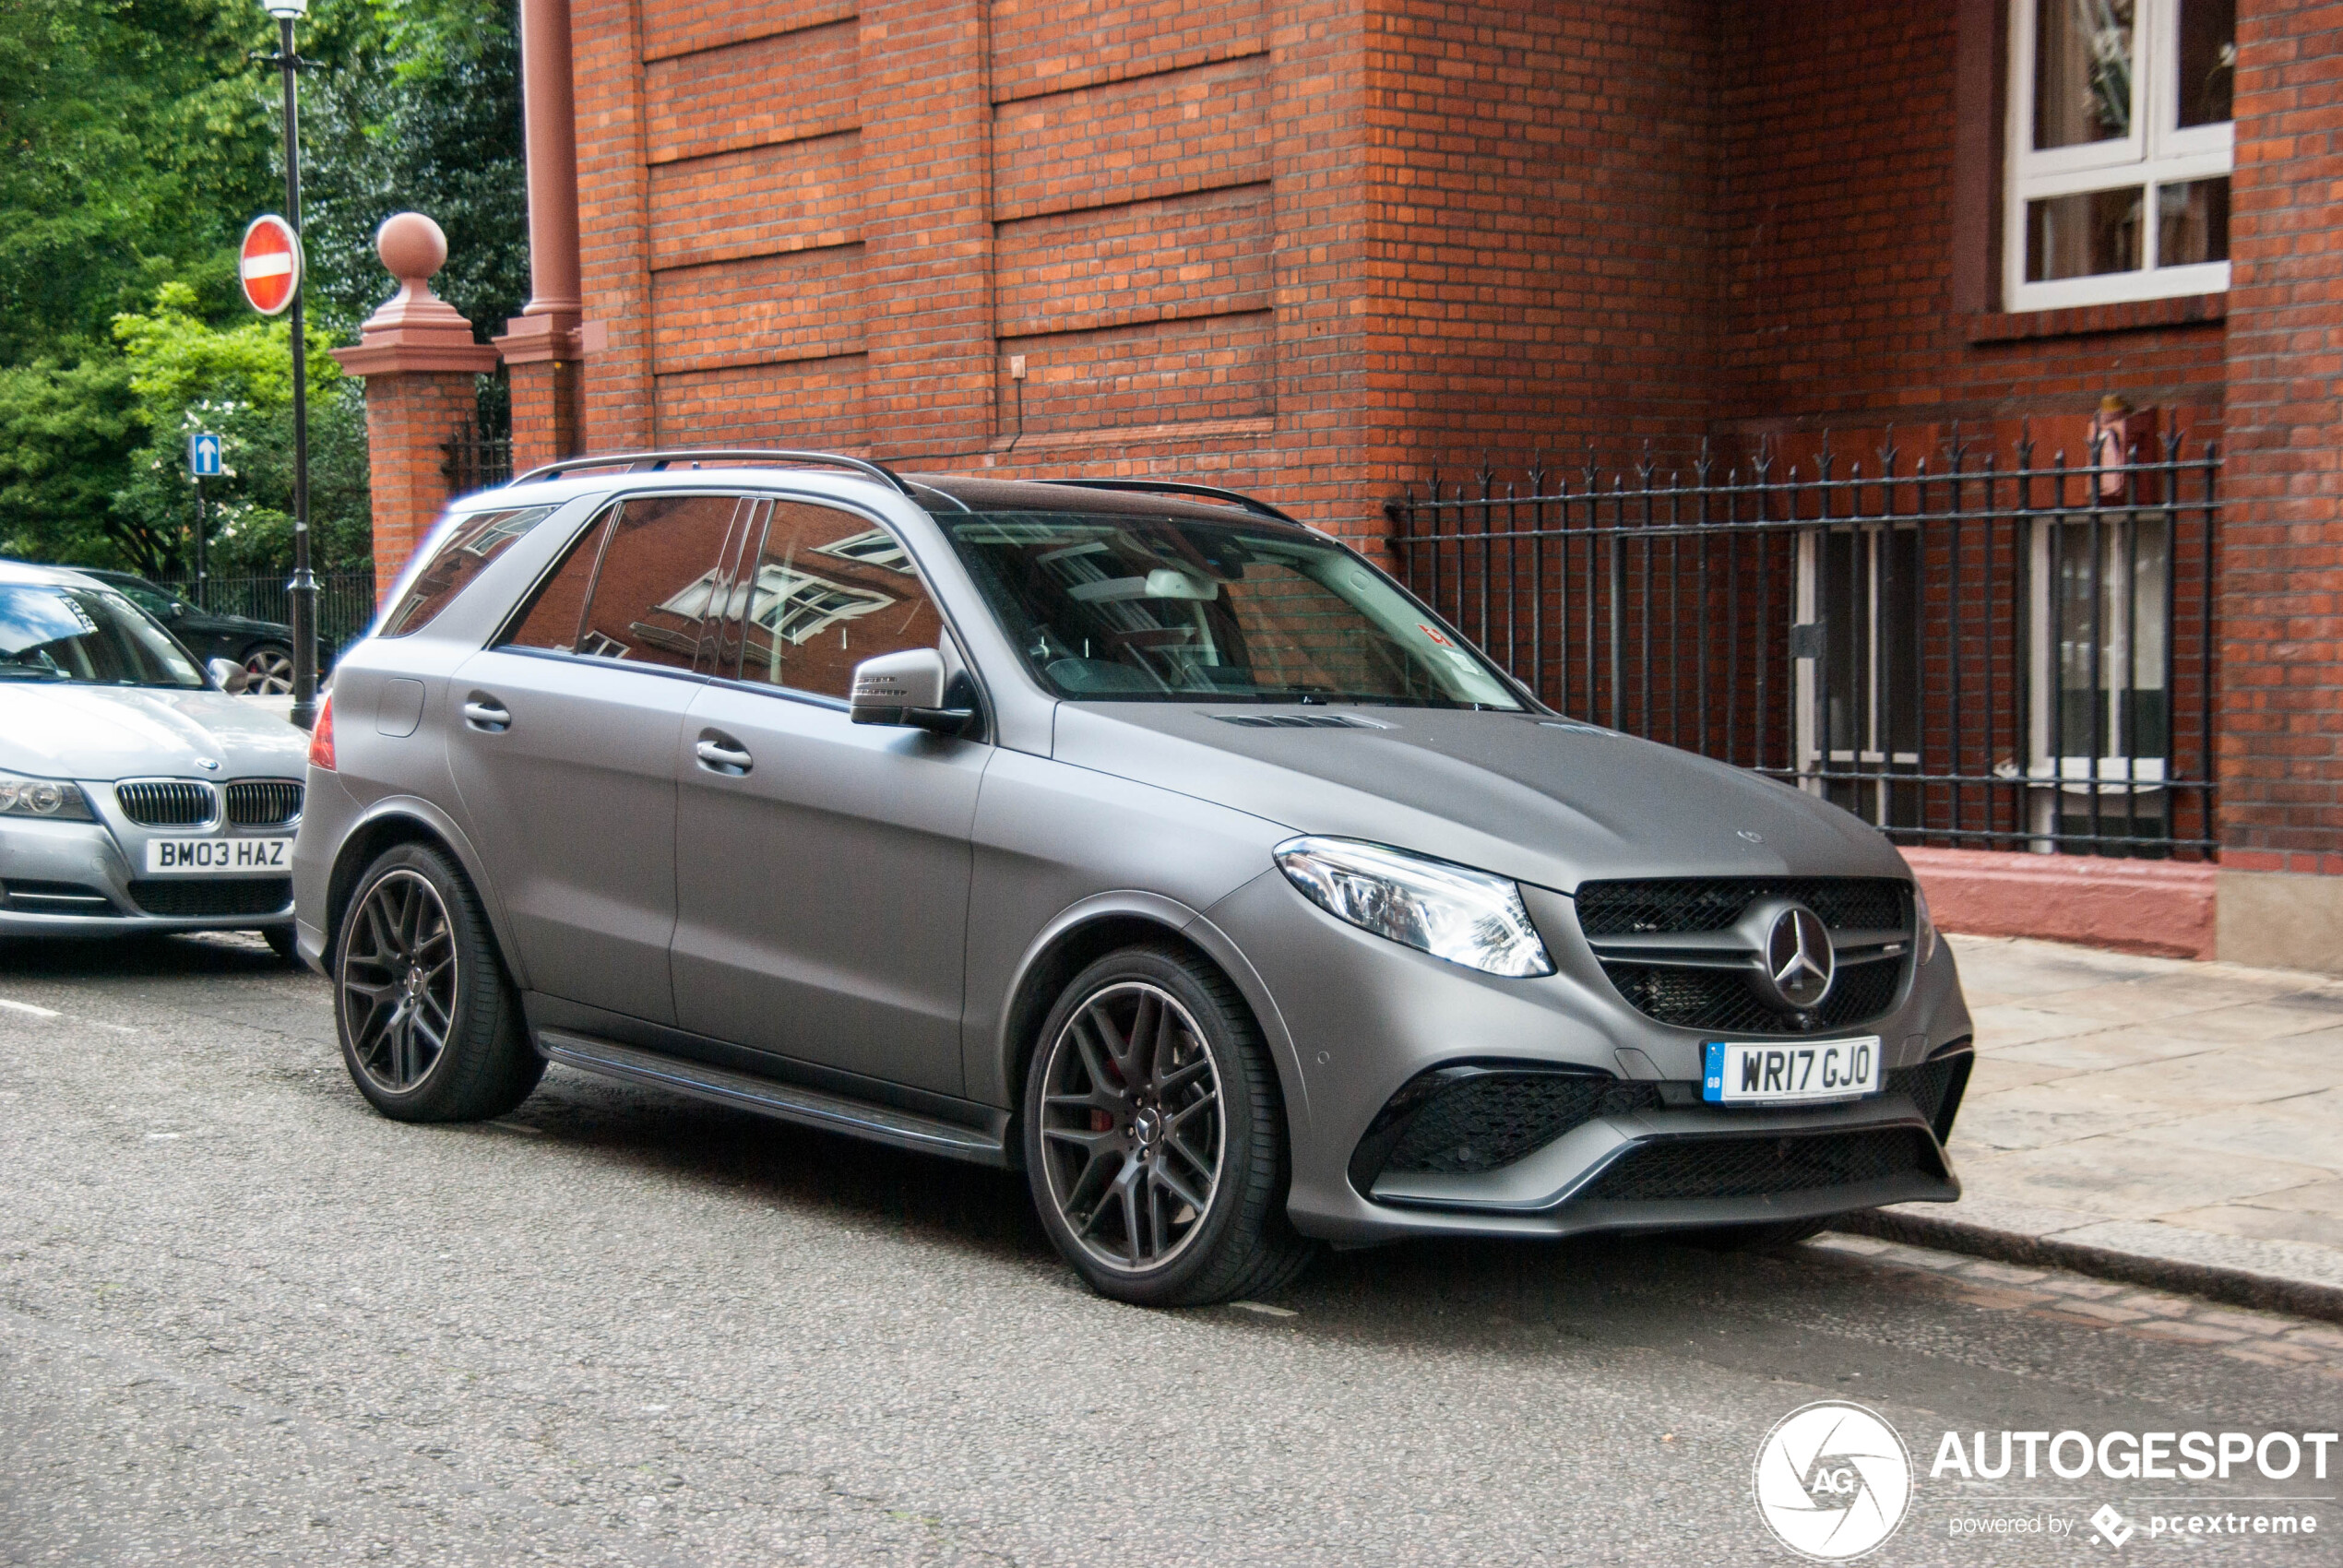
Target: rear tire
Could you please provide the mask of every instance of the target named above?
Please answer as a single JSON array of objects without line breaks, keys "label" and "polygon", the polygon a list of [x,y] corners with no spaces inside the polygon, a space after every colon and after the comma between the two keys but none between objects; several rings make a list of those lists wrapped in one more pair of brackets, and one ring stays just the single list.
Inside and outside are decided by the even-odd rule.
[{"label": "rear tire", "polygon": [[364,872],[336,932],[332,966],[338,1029],[346,1064],[359,1091],[385,1116],[406,1122],[461,1122],[496,1117],[518,1106],[537,1084],[545,1064],[528,1041],[519,1003],[477,897],[464,874],[439,850],[422,843],[405,843],[387,850]]},{"label": "rear tire", "polygon": [[1036,1206],[1053,1242],[1094,1290],[1117,1301],[1159,1307],[1202,1305],[1275,1290],[1298,1276],[1315,1252],[1287,1222],[1288,1139],[1276,1075],[1251,1014],[1225,977],[1179,952],[1146,945],[1108,955],[1075,977],[1044,1023],[1027,1078],[1023,1120],[1024,1155]]}]

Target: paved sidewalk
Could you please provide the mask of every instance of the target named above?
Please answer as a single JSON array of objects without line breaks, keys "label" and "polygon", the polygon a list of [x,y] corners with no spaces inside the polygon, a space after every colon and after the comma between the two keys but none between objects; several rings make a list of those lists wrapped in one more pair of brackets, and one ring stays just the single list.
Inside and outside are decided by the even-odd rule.
[{"label": "paved sidewalk", "polygon": [[[2046,1262],[2095,1260],[2135,1278],[2186,1288],[2226,1283],[2223,1295],[2297,1307],[2325,1293],[2330,1316],[2343,1304],[2343,980],[2227,964],[2147,958],[2025,939],[1950,936],[1977,1025],[1978,1061],[1952,1144],[1966,1193],[1958,1206],[1911,1205],[1880,1212],[1887,1233]],[[1989,1236],[1952,1237],[1945,1227],[1999,1234],[1999,1250]]]}]

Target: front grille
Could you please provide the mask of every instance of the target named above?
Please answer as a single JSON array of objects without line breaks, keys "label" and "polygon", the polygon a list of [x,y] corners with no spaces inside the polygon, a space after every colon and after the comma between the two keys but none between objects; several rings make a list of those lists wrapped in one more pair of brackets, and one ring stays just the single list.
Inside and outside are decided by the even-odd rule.
[{"label": "front grille", "polygon": [[1886,1089],[1909,1095],[1941,1141],[1947,1141],[1974,1057],[1966,1050],[1949,1051],[1918,1065],[1893,1070],[1886,1075]]},{"label": "front grille", "polygon": [[224,785],[225,809],[230,824],[245,826],[279,826],[290,823],[300,817],[304,786],[293,780],[240,780]]},{"label": "front grille", "polygon": [[1856,932],[1900,934],[1909,942],[1912,927],[1909,884],[1887,878],[1723,878],[1598,882],[1582,884],[1573,898],[1581,928],[1595,946],[1606,975],[1631,1006],[1663,1023],[1714,1033],[1792,1035],[1852,1027],[1880,1016],[1892,1008],[1909,962],[1909,955],[1842,966],[1822,1005],[1805,1014],[1778,1008],[1761,998],[1740,970],[1638,962],[1604,955],[1605,938],[1717,932],[1730,930],[1753,904],[1766,898],[1804,904],[1835,933]]},{"label": "front grille", "polygon": [[1659,1094],[1653,1084],[1623,1082],[1601,1075],[1530,1072],[1493,1072],[1459,1080],[1436,1092],[1412,1117],[1383,1168],[1389,1172],[1462,1174],[1487,1171],[1509,1165],[1592,1118],[1659,1106]]},{"label": "front grille", "polygon": [[292,901],[290,878],[196,878],[184,880],[135,880],[129,885],[133,899],[149,915],[170,917],[214,917],[274,914],[282,910]]},{"label": "front grille", "polygon": [[1580,1196],[1588,1202],[1664,1202],[1771,1196],[1847,1187],[1914,1173],[1939,1173],[1928,1134],[1913,1127],[1898,1127],[1797,1135],[1761,1134],[1661,1139],[1638,1145],[1610,1165]]},{"label": "front grille", "polygon": [[1752,903],[1763,898],[1780,898],[1807,906],[1832,930],[1890,930],[1905,928],[1908,885],[1893,879],[1817,878],[1740,878],[1604,882],[1584,883],[1574,896],[1580,926],[1589,938],[1636,933],[1715,932],[1730,928]]},{"label": "front grille", "polygon": [[16,913],[94,916],[112,916],[119,913],[108,895],[99,887],[65,882],[11,878],[0,884],[0,907]]},{"label": "front grille", "polygon": [[137,825],[153,827],[202,826],[214,820],[219,806],[212,784],[191,780],[149,780],[116,784],[115,798],[125,817]]},{"label": "front grille", "polygon": [[[1739,971],[1676,967],[1605,963],[1604,971],[1623,997],[1640,1011],[1662,1022],[1688,1028],[1722,1033],[1764,1034],[1809,1032],[1797,1028],[1797,1015],[1777,1009],[1761,1001]],[[1812,1014],[1815,1029],[1836,1029],[1856,1025],[1884,1014],[1893,1004],[1905,968],[1900,961],[1883,960],[1841,968],[1827,996]]]}]

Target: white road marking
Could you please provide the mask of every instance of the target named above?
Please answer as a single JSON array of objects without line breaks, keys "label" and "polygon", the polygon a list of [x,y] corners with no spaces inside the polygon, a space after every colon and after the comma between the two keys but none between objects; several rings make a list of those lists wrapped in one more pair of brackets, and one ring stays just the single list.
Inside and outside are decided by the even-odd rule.
[{"label": "white road marking", "polygon": [[63,1016],[55,1011],[26,1003],[0,998],[0,1007],[9,1010],[44,1018],[54,1018]]},{"label": "white road marking", "polygon": [[1239,1301],[1229,1303],[1233,1307],[1264,1315],[1279,1318],[1292,1318],[1301,1314],[1296,1311],[1253,1301]]}]

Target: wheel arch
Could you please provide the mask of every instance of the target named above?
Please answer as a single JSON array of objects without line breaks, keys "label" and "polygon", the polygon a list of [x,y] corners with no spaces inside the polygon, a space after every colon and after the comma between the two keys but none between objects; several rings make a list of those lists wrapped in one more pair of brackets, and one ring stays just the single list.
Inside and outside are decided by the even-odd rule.
[{"label": "wheel arch", "polygon": [[1055,918],[1030,944],[1010,990],[995,1047],[1012,1118],[1011,1148],[1022,1147],[1015,1127],[1022,1113],[1026,1077],[1048,1014],[1073,978],[1095,960],[1126,946],[1162,945],[1209,966],[1235,986],[1260,1032],[1277,1073],[1290,1136],[1299,1141],[1307,1126],[1308,1110],[1303,1078],[1290,1033],[1265,982],[1231,940],[1201,913],[1162,896],[1134,892],[1101,895],[1075,905]]},{"label": "wheel arch", "polygon": [[515,983],[525,989],[528,982],[511,941],[502,908],[466,837],[455,824],[427,802],[410,798],[393,798],[379,802],[348,830],[337,850],[327,885],[323,950],[329,968],[341,922],[363,870],[387,850],[401,843],[422,843],[447,852],[480,897],[502,958]]}]

